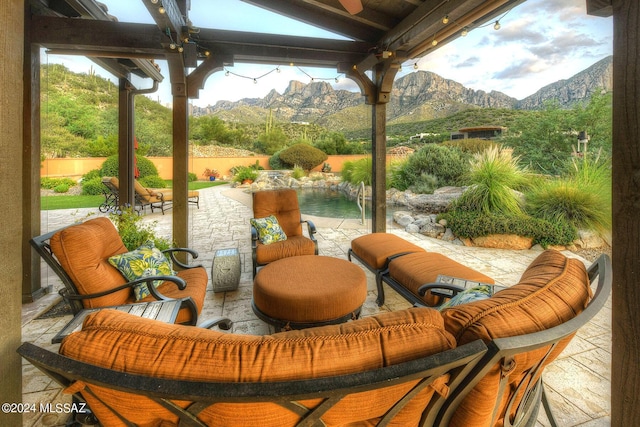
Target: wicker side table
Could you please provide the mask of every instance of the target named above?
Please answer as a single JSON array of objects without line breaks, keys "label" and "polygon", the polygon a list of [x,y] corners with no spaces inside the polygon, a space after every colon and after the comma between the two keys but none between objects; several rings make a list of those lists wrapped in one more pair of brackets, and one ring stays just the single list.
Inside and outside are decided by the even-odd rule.
[{"label": "wicker side table", "polygon": [[211,272],[213,291],[217,292],[232,291],[237,289],[240,281],[241,268],[239,251],[235,248],[229,249],[216,250],[213,260]]}]

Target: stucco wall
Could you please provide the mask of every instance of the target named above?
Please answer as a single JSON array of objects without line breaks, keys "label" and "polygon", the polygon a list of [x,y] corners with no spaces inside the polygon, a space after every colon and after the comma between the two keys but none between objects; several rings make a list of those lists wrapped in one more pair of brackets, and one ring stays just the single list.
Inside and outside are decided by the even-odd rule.
[{"label": "stucco wall", "polygon": [[[43,160],[41,167],[41,177],[69,177],[77,180],[86,173],[101,166],[106,158],[58,158]],[[216,157],[212,158],[196,157],[189,159],[189,172],[195,173],[199,179],[204,179],[203,173],[206,168],[217,169],[222,176],[229,176],[231,168],[235,166],[248,166],[253,164],[257,161],[264,169],[270,169],[268,162],[269,156],[253,156],[251,157]],[[148,157],[157,168],[160,176],[164,179],[173,179],[173,159],[169,157]],[[329,156],[326,162],[330,164],[333,172],[340,172],[344,163],[348,161],[354,161],[368,156],[365,155],[341,155],[339,156]],[[321,170],[322,164],[313,170]]]}]

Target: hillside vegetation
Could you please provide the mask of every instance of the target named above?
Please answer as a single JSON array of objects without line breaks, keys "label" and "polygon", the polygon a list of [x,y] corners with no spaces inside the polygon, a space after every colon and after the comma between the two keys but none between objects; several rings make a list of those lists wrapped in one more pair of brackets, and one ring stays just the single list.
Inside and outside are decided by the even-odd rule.
[{"label": "hillside vegetation", "polygon": [[[493,125],[506,126],[507,130],[499,142],[514,149],[514,153],[536,171],[549,174],[560,174],[577,143],[577,133],[585,129],[590,137],[589,150],[600,151],[603,158],[609,158],[611,149],[611,93],[596,92],[587,103],[574,105],[571,109],[563,109],[558,102],[546,102],[543,109],[538,111],[515,110],[506,108],[482,108],[471,105],[460,105],[461,110],[449,116],[423,121],[396,123],[390,122],[387,128],[387,144],[389,148],[399,145],[406,145],[419,150],[425,143],[440,142],[450,139],[450,133],[464,127]],[[118,88],[108,80],[96,75],[92,68],[86,73],[73,73],[61,64],[42,65],[42,152],[44,157],[107,157],[117,153],[118,124]],[[240,117],[225,114],[190,117],[190,140],[194,147],[222,146],[272,155],[298,143],[309,143],[329,154],[354,154],[368,152],[371,144],[370,109],[367,105],[346,108],[331,115],[331,129],[314,123],[295,123],[278,121],[278,111],[256,107],[244,106]],[[144,96],[137,96],[135,100],[136,121],[135,135],[139,144],[138,154],[145,156],[171,156],[172,117],[171,110]],[[429,135],[421,141],[410,137],[420,133]],[[358,130],[347,130],[355,125],[364,126]]]}]

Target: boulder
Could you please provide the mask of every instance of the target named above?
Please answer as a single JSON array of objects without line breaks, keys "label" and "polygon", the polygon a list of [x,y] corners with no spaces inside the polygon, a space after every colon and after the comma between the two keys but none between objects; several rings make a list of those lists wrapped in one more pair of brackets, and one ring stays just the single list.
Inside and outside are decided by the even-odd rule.
[{"label": "boulder", "polygon": [[474,245],[487,248],[506,249],[520,250],[524,249],[528,249],[532,247],[533,241],[532,237],[525,237],[511,234],[507,235],[497,234],[493,235],[478,237],[472,239]]}]

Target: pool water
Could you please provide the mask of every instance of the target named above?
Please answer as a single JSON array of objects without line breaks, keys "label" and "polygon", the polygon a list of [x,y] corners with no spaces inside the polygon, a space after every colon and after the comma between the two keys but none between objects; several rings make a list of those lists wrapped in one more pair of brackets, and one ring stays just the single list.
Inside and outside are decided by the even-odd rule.
[{"label": "pool water", "polygon": [[[297,189],[300,208],[302,214],[324,217],[334,218],[355,219],[361,219],[361,213],[359,208],[355,199],[351,201],[343,192],[321,189]],[[365,215],[369,220],[371,217],[371,202],[367,199]],[[387,206],[387,216],[393,216],[393,210]]]}]

